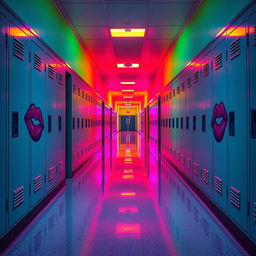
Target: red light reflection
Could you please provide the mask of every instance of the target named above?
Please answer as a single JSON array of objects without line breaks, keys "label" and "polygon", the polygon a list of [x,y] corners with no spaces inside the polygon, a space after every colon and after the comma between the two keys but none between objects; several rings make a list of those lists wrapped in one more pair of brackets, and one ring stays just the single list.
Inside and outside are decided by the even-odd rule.
[{"label": "red light reflection", "polygon": [[137,224],[120,223],[116,225],[116,235],[119,237],[138,237],[141,233],[141,225],[136,223]]},{"label": "red light reflection", "polygon": [[118,212],[121,213],[130,213],[135,214],[133,213],[138,213],[138,208],[134,206],[135,207],[119,207]]}]

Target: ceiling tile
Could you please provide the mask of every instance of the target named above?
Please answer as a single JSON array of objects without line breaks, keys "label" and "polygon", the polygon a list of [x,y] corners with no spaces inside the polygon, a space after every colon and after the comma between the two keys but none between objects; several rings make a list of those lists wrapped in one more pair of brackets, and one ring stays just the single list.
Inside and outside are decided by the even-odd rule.
[{"label": "ceiling tile", "polygon": [[152,3],[152,8],[150,20],[150,25],[182,25],[185,19],[191,10],[191,8],[193,5],[193,3],[157,3],[153,4]]},{"label": "ceiling tile", "polygon": [[76,26],[76,28],[78,32],[83,40],[89,40],[96,39],[94,40],[109,39],[110,37],[109,32],[107,27],[99,26]]},{"label": "ceiling tile", "polygon": [[106,23],[105,19],[104,6],[103,4],[63,4],[63,6],[67,14],[68,14],[74,25],[84,25],[89,26],[100,25],[104,26]]},{"label": "ceiling tile", "polygon": [[147,35],[147,39],[154,39],[158,40],[169,39],[174,39],[176,36],[181,26],[150,26],[148,29]]},{"label": "ceiling tile", "polygon": [[106,5],[107,13],[107,18],[108,22],[111,27],[135,27],[146,26],[147,22],[148,12],[150,4],[108,4]]}]

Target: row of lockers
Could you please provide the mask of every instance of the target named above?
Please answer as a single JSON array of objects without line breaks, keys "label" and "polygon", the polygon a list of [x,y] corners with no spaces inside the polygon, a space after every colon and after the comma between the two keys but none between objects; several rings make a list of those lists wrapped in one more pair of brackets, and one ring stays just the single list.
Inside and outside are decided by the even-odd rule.
[{"label": "row of lockers", "polygon": [[195,184],[253,240],[256,240],[256,191],[254,183],[256,176],[255,170],[256,166],[255,154],[256,150],[256,89],[255,85],[256,77],[256,20],[255,5],[252,5],[219,35],[189,63],[161,93],[161,97],[144,110],[149,113],[149,138],[154,137],[160,145],[162,155],[181,169],[188,178]]},{"label": "row of lockers", "polygon": [[[72,166],[72,172],[84,163],[102,147],[103,133],[102,129],[103,125],[102,120],[106,119],[108,122],[106,127],[116,129],[115,124],[110,125],[111,114],[117,114],[109,108],[106,112],[110,116],[103,118],[103,112],[104,104],[90,87],[70,68],[39,38],[34,35],[31,30],[16,18],[4,7],[0,6],[0,45],[1,49],[0,64],[1,81],[0,90],[0,104],[1,108],[0,117],[0,126],[1,130],[0,137],[0,165],[1,169],[0,176],[0,238],[4,236],[53,191],[58,187],[64,186],[66,175],[66,139],[67,135],[66,104],[67,97],[71,98],[72,106],[71,128],[73,125],[71,150]],[[72,78],[72,89],[69,93],[67,87],[68,82],[67,74]],[[112,131],[106,131],[107,136]]]}]

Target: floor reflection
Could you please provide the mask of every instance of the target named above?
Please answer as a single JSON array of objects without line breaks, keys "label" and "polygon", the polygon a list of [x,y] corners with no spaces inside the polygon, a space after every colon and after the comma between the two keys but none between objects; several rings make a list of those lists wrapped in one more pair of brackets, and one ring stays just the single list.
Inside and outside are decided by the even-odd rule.
[{"label": "floor reflection", "polygon": [[145,144],[138,133],[132,132],[121,132],[116,135],[111,142],[106,144],[104,149],[98,152],[89,164],[80,171],[73,179],[68,181],[65,189],[55,197],[49,205],[18,238],[4,255],[69,255],[84,255],[103,256],[114,255],[118,256],[127,255],[137,256],[146,255],[190,255],[246,255],[240,247],[201,202],[166,163],[158,155],[154,147]]}]

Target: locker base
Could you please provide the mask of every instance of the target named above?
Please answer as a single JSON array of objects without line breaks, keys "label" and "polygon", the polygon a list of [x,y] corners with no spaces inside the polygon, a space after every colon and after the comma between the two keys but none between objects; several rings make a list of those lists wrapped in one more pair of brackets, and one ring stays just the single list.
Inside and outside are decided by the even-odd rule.
[{"label": "locker base", "polygon": [[206,195],[206,194],[199,189],[182,171],[176,164],[167,159],[163,156],[161,154],[161,158],[170,165],[174,168],[179,175],[189,186],[194,192],[206,205],[213,213],[218,219],[225,227],[236,239],[241,245],[250,255],[254,255],[256,250],[256,243],[253,242],[233,221],[214,204]]},{"label": "locker base", "polygon": [[47,196],[40,201],[38,205],[37,205],[28,213],[13,227],[9,230],[9,232],[4,235],[0,240],[0,255],[14,240],[30,223],[43,209],[64,187],[67,181],[63,180],[60,184],[55,187]]}]

